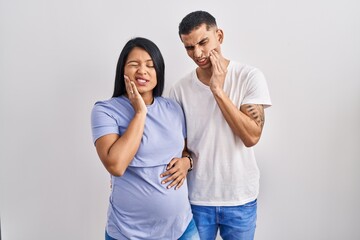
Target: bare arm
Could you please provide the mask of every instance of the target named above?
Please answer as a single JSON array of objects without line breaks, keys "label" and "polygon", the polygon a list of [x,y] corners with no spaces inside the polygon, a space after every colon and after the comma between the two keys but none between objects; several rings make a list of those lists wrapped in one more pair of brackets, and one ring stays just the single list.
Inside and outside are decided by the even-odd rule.
[{"label": "bare arm", "polygon": [[245,146],[250,147],[255,145],[259,141],[262,131],[264,124],[265,115],[264,114],[264,109],[262,105],[250,104],[242,105],[239,110],[232,102],[223,90],[223,86],[226,74],[226,70],[221,64],[221,58],[220,54],[213,50],[210,54],[210,59],[212,63],[213,70],[213,74],[210,80],[209,86],[220,109],[225,119],[236,136],[237,135],[244,142]]},{"label": "bare arm", "polygon": [[262,105],[250,104],[246,104],[241,106],[239,110],[231,101],[224,92],[216,94],[215,98],[220,109],[225,119],[236,136],[237,135],[244,142],[245,146],[250,147],[255,145],[260,139],[265,120],[264,109]]},{"label": "bare arm", "polygon": [[109,173],[115,176],[122,176],[130,163],[134,157],[140,145],[141,139],[143,134],[147,110],[146,106],[142,98],[138,92],[136,86],[126,78],[125,81],[128,94],[131,103],[135,110],[135,114],[128,127],[124,134],[120,136],[116,134],[110,134],[103,136],[97,140],[95,144],[97,152],[103,164]]}]

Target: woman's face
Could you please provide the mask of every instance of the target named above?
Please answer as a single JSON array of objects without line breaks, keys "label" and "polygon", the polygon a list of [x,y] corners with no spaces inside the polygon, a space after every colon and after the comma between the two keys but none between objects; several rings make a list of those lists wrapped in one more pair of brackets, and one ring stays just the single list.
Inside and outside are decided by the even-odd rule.
[{"label": "woman's face", "polygon": [[157,80],[156,71],[152,60],[150,56],[143,48],[135,47],[129,54],[126,61],[124,68],[124,74],[129,77],[130,81],[134,82],[136,86],[139,93],[143,96],[146,94],[151,94],[152,97],[153,90],[157,84]]}]

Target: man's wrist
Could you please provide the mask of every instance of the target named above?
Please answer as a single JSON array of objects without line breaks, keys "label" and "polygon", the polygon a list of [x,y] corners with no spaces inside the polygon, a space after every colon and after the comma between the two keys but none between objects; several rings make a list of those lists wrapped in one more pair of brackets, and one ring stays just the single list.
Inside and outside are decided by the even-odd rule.
[{"label": "man's wrist", "polygon": [[221,88],[213,88],[215,89],[211,89],[212,93],[215,98],[222,98],[224,93],[223,89]]},{"label": "man's wrist", "polygon": [[190,169],[189,167],[188,172],[190,172],[193,168],[193,160],[191,156],[189,155],[184,156],[189,159],[190,163]]}]

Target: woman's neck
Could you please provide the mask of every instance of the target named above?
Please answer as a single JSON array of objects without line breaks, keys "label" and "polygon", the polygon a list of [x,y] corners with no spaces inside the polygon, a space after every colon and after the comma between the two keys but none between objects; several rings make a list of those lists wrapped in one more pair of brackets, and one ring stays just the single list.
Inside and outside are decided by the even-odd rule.
[{"label": "woman's neck", "polygon": [[151,105],[154,101],[154,97],[152,93],[150,94],[141,94],[142,97],[146,105]]}]

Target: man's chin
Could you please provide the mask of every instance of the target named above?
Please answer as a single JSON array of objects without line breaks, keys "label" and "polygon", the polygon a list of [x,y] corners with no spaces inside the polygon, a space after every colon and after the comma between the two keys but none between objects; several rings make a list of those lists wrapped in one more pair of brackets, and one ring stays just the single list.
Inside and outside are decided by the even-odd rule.
[{"label": "man's chin", "polygon": [[197,64],[198,67],[205,70],[206,69],[210,69],[212,67],[211,63],[206,63],[208,64],[202,64],[204,65]]}]

